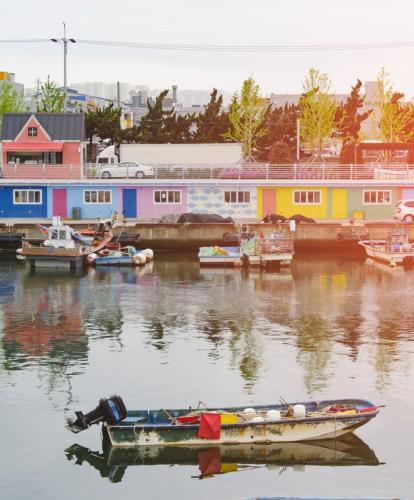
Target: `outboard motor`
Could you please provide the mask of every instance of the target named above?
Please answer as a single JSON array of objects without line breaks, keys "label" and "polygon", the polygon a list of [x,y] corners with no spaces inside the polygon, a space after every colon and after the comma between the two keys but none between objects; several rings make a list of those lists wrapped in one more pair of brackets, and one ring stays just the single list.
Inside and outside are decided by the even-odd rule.
[{"label": "outboard motor", "polygon": [[76,420],[68,420],[67,427],[72,432],[77,433],[88,428],[92,425],[101,422],[105,422],[111,425],[116,425],[127,417],[127,410],[121,396],[114,395],[108,398],[104,398],[100,399],[98,406],[93,410],[85,414],[81,411],[75,411]]}]

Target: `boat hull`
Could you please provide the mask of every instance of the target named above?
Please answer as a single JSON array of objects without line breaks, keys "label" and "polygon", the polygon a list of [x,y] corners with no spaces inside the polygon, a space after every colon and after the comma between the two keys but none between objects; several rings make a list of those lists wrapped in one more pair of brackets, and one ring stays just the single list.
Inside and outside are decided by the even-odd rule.
[{"label": "boat hull", "polygon": [[408,263],[414,263],[414,251],[410,252],[394,252],[388,251],[383,248],[379,245],[375,245],[368,241],[361,241],[357,243],[359,243],[365,250],[367,256],[375,260],[393,265],[402,265]]}]

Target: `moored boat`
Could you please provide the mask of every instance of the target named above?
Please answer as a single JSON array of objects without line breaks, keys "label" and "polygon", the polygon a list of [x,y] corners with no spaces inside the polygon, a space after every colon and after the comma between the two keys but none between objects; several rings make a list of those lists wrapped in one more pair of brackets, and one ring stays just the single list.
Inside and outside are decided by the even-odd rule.
[{"label": "moored boat", "polygon": [[217,246],[212,246],[210,247],[200,247],[198,255],[200,265],[211,266],[236,266],[236,267],[241,265],[241,258],[240,247],[236,246],[221,247]]},{"label": "moored boat", "polygon": [[363,240],[358,242],[365,250],[367,256],[371,258],[388,264],[392,266],[414,264],[414,245],[410,243],[406,231],[402,230],[398,230],[389,235],[386,240]]},{"label": "moored boat", "polygon": [[113,447],[199,445],[295,442],[336,438],[353,431],[368,422],[378,414],[378,407],[365,400],[351,399],[316,401],[292,404],[283,404],[261,405],[250,408],[236,407],[203,409],[149,410],[127,411],[121,397],[113,396],[108,399],[101,399],[97,408],[87,414],[76,412],[76,420],[69,422],[67,427],[75,433],[87,428],[94,423],[103,422],[103,432]]},{"label": "moored boat", "polygon": [[16,250],[16,255],[19,260],[23,260],[29,262],[32,266],[39,267],[79,267],[83,265],[86,257],[93,252],[99,252],[109,244],[113,237],[111,230],[113,225],[110,220],[99,222],[96,227],[91,236],[84,236],[76,231],[68,225],[63,223],[59,216],[54,216],[52,220],[52,225],[48,227],[37,225],[42,232],[46,237],[44,241],[39,245],[34,245],[24,238],[22,242],[22,247]]},{"label": "moored boat", "polygon": [[107,248],[96,253],[89,254],[86,259],[89,265],[102,266],[138,266],[143,265],[152,261],[154,255],[152,249],[146,249],[142,251],[138,251],[135,247],[131,246],[122,247],[118,244],[114,244],[110,243]]}]

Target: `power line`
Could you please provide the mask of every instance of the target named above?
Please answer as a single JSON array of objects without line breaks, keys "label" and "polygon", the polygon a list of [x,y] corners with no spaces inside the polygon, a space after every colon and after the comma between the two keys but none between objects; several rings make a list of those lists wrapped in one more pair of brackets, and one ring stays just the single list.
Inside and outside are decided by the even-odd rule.
[{"label": "power line", "polygon": [[[371,50],[388,49],[405,48],[414,47],[414,41],[357,43],[348,44],[288,45],[214,45],[192,44],[173,44],[167,43],[135,42],[88,40],[76,39],[78,44],[127,48],[146,49],[155,50],[205,52],[223,52],[244,53],[249,52],[253,53],[310,52],[341,51]],[[20,40],[0,40],[0,43],[43,43],[50,42],[50,39],[24,39]]]}]

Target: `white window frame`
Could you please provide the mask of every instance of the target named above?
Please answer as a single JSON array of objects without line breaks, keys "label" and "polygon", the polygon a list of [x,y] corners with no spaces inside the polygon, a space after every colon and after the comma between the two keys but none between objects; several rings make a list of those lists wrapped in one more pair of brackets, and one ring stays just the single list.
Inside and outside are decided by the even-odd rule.
[{"label": "white window frame", "polygon": [[[156,205],[178,205],[182,204],[182,190],[178,189],[157,189],[153,190],[153,204]],[[178,192],[180,201],[174,201],[172,202],[168,201],[168,195],[169,191],[174,193]],[[167,201],[161,201],[161,193],[165,191]],[[156,201],[155,198],[157,192],[160,193],[160,201]],[[175,199],[175,194],[174,197]]]},{"label": "white window frame", "polygon": [[[37,137],[38,135],[38,127],[36,126],[29,126],[28,129],[28,137]],[[33,130],[35,132],[34,134],[30,132]]]},{"label": "white window frame", "polygon": [[[246,190],[225,190],[223,193],[223,200],[225,204],[232,204],[249,205],[251,202],[252,197],[251,192],[252,191]],[[231,196],[232,192],[236,194],[236,201],[231,201]],[[239,194],[242,193],[243,201],[238,201],[239,199]],[[245,201],[246,193],[248,193],[249,197],[249,201]],[[229,201],[226,201],[226,193],[229,193]]]},{"label": "white window frame", "polygon": [[[320,190],[311,190],[313,189],[306,190],[300,189],[302,190],[294,190],[292,194],[292,199],[293,205],[321,205],[322,203],[322,191]],[[304,202],[300,202],[302,201],[296,202],[295,199],[295,194],[298,193],[305,193],[306,201]],[[319,195],[319,201],[317,202],[313,201],[309,202],[309,193],[318,193]]]},{"label": "white window frame", "polygon": [[[13,204],[16,205],[42,205],[42,190],[40,189],[13,189]],[[31,192],[38,192],[40,195],[40,201],[37,202],[33,201],[32,202],[28,201],[24,202],[22,201],[16,201],[16,194],[17,192],[21,193],[26,191],[27,195],[27,199],[29,198],[28,193]]]},{"label": "white window frame", "polygon": [[[374,206],[391,205],[392,203],[392,190],[386,189],[381,189],[377,190],[375,189],[364,189],[362,195],[362,201],[364,206]],[[389,201],[384,202],[378,202],[378,193],[389,193]],[[374,193],[376,194],[374,202],[366,202],[365,199],[365,194],[368,193]]]},{"label": "white window frame", "polygon": [[[112,204],[112,190],[104,189],[87,189],[83,190],[83,204],[100,205],[108,205]],[[108,192],[109,194],[109,201],[103,201],[105,202],[99,201],[86,201],[86,194],[87,192],[91,193],[92,192],[96,192],[97,194],[97,200],[99,200],[99,193],[102,192]]]}]

